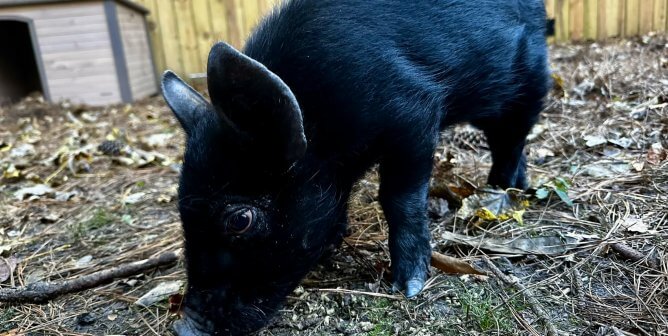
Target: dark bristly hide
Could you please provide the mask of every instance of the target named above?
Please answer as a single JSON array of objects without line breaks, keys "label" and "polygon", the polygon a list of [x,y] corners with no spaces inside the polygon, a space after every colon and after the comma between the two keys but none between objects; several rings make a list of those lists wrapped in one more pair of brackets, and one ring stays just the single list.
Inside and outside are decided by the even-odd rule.
[{"label": "dark bristly hide", "polygon": [[494,160],[487,182],[500,187],[526,187],[524,140],[537,119],[550,83],[545,43],[546,23],[543,0],[413,0],[291,0],[264,19],[241,53],[221,42],[212,47],[207,68],[211,104],[169,71],[163,78],[163,94],[188,136],[179,191],[179,205],[184,231],[189,285],[185,298],[184,318],[174,325],[178,335],[240,335],[265,327],[286,297],[328,249],[339,244],[346,230],[347,202],[353,184],[373,164],[378,162],[381,179],[380,198],[390,229],[389,243],[395,287],[410,297],[418,295],[427,279],[430,251],[426,209],[428,185],[432,169],[432,158],[441,129],[450,124],[468,122],[484,131]]}]

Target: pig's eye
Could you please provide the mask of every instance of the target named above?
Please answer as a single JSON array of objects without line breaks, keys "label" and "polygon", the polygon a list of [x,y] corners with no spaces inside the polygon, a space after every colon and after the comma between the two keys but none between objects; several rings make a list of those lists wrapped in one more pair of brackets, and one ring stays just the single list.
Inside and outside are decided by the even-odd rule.
[{"label": "pig's eye", "polygon": [[247,208],[243,208],[234,212],[228,216],[225,222],[225,229],[226,233],[236,235],[241,234],[245,232],[250,228],[253,221],[253,211]]}]

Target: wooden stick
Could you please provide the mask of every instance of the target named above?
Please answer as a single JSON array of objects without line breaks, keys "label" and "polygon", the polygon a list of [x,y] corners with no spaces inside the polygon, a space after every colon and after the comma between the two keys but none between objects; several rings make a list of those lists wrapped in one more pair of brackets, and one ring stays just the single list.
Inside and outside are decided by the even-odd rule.
[{"label": "wooden stick", "polygon": [[492,263],[486,256],[482,258],[492,272],[501,280],[505,283],[516,288],[519,292],[523,293],[533,312],[534,312],[545,328],[547,336],[557,336],[559,335],[557,330],[551,322],[548,316],[540,304],[526,287],[518,281],[507,276]]},{"label": "wooden stick", "polygon": [[651,260],[644,254],[622,243],[613,243],[608,245],[623,258],[630,260],[634,262],[644,261],[645,264],[651,268],[657,269],[659,267],[655,261]]},{"label": "wooden stick", "polygon": [[122,278],[141,273],[154,268],[175,263],[179,257],[177,253],[173,252],[167,252],[156,257],[125,264],[106,270],[96,272],[73,279],[56,282],[39,282],[31,284],[25,287],[0,289],[0,302],[19,303],[45,303],[59,296],[70,293],[77,292],[96,287],[100,285],[108,283],[117,278]]}]

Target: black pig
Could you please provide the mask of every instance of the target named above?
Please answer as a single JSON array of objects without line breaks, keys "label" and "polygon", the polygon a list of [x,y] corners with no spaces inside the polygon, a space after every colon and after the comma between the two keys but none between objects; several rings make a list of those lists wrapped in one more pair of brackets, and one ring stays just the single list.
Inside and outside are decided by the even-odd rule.
[{"label": "black pig", "polygon": [[163,75],[163,94],[188,136],[179,190],[179,208],[183,224],[189,286],[185,298],[183,318],[174,325],[178,335],[239,335],[265,326],[287,296],[328,249],[339,244],[346,229],[347,203],[352,186],[373,163],[380,163],[380,198],[390,229],[389,243],[394,287],[413,297],[420,292],[428,275],[430,249],[426,205],[433,156],[442,128],[455,123],[468,122],[484,131],[494,160],[487,182],[500,187],[526,188],[524,140],[539,116],[550,82],[545,38],[546,16],[542,0],[291,0],[263,20],[241,53],[223,42],[213,46],[208,59],[208,82],[211,104],[172,73]]}]

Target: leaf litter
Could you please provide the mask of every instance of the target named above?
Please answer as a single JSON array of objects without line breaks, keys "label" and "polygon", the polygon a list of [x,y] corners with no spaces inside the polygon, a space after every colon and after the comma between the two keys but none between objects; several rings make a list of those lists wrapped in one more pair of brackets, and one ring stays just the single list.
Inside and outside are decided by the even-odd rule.
[{"label": "leaf litter", "polygon": [[[359,183],[350,204],[350,236],[331,258],[316,268],[290,296],[279,316],[261,335],[537,335],[552,329],[538,322],[546,320],[564,334],[583,335],[627,334],[668,335],[668,195],[668,60],[665,35],[649,35],[642,38],[588,44],[551,46],[551,63],[556,84],[541,119],[528,139],[527,154],[531,189],[527,193],[486,189],[484,180],[492,162],[482,135],[469,127],[447,129],[436,157],[429,211],[433,250],[440,255],[453,258],[446,266],[458,265],[487,273],[490,269],[485,257],[512,281],[477,275],[447,275],[435,267],[423,294],[411,301],[391,293],[387,224],[377,198],[378,176],[374,170]],[[129,105],[93,107],[69,103],[49,104],[36,95],[10,106],[0,106],[0,254],[6,260],[16,258],[14,269],[0,262],[0,278],[10,275],[0,286],[8,287],[43,281],[70,279],[181,247],[181,233],[176,206],[176,189],[183,139],[177,123],[161,99],[151,98]],[[182,297],[170,289],[148,308],[132,304],[161,284],[186,281],[183,262],[175,266],[113,282],[92,290],[59,298],[46,305],[1,305],[0,329],[12,334],[169,334],[170,323],[176,318]]]}]

